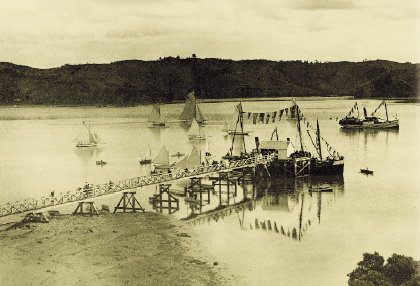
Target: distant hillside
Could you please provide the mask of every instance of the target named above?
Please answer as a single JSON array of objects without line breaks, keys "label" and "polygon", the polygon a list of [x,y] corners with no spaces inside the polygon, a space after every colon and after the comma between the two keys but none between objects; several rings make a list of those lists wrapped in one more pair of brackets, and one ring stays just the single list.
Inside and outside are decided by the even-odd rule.
[{"label": "distant hillside", "polygon": [[260,97],[339,96],[354,96],[358,98],[417,98],[419,94],[419,64],[382,61],[313,63],[298,61],[285,61],[249,60],[237,61],[217,59],[204,59],[192,58],[182,59],[169,57],[156,61],[124,61],[106,64],[65,65],[59,68],[45,69],[38,69],[6,63],[0,63],[0,105],[19,104],[99,104],[134,105],[144,103],[162,102],[167,103],[176,100],[184,100],[187,93],[194,90],[197,98],[214,99]]}]

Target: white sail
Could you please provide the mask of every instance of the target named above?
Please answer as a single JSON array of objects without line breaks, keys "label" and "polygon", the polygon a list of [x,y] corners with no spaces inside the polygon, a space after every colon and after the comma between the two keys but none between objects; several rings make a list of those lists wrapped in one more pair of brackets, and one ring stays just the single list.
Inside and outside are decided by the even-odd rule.
[{"label": "white sail", "polygon": [[190,139],[201,139],[205,138],[205,136],[204,131],[202,127],[198,125],[197,121],[194,118],[191,125],[191,126],[187,133]]},{"label": "white sail", "polygon": [[189,94],[188,94],[184,108],[180,116],[180,120],[187,121],[191,121],[195,117],[196,121],[201,123],[207,119],[206,115],[202,112],[198,105],[197,106],[196,99],[193,91]]},{"label": "white sail", "polygon": [[200,166],[201,162],[200,161],[200,155],[194,145],[193,148],[190,154],[182,159],[179,163],[177,163],[175,167],[181,169],[186,169],[184,168],[192,169],[198,166]]},{"label": "white sail", "polygon": [[197,121],[198,122],[202,123],[203,122],[206,120],[208,120],[206,116],[202,111],[198,105],[196,105],[196,109],[195,118]]},{"label": "white sail", "polygon": [[90,129],[90,125],[86,125],[83,121],[84,128],[85,126],[86,131],[81,132],[75,139],[76,140],[73,140],[77,142],[76,146],[79,147],[84,147],[95,146],[99,143],[103,143],[101,138],[95,133],[91,133]]},{"label": "white sail", "polygon": [[159,166],[169,166],[169,155],[168,151],[167,151],[165,146],[163,146],[161,150],[157,156],[151,161],[155,164]]},{"label": "white sail", "polygon": [[162,118],[160,109],[160,105],[154,105],[150,114],[149,113],[148,122],[155,124],[160,124],[164,123],[164,119]]},{"label": "white sail", "polygon": [[195,116],[195,112],[196,100],[194,94],[194,92],[190,92],[192,93],[188,94],[184,108],[180,116],[180,119],[183,120],[188,121],[192,120]]},{"label": "white sail", "polygon": [[146,151],[146,156],[143,156],[141,152],[140,155],[141,160],[151,160],[151,149],[149,145],[147,152]]}]

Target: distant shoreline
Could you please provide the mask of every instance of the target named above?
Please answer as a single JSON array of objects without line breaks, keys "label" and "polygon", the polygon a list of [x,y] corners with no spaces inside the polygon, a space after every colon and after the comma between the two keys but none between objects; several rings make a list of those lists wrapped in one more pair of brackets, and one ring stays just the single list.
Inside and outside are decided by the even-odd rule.
[{"label": "distant shoreline", "polygon": [[[292,101],[293,99],[297,101],[313,101],[336,100],[378,100],[395,101],[407,103],[420,103],[420,98],[356,98],[353,96],[334,96],[328,97],[313,96],[309,97],[276,97],[272,98],[268,97],[260,98],[238,98],[216,99],[201,99],[197,98],[197,103],[212,103],[235,102],[243,102],[266,101]],[[90,108],[94,107],[99,108],[130,108],[138,106],[145,106],[157,104],[158,103],[145,103],[141,104],[124,106],[109,104],[105,105],[95,104],[88,104],[78,105],[70,104],[42,105],[27,104],[5,105],[0,105],[0,108],[5,108],[16,107],[14,108],[33,107],[45,108],[56,107],[79,108]],[[186,101],[177,100],[170,103],[159,103],[162,105],[180,104],[184,104]]]}]

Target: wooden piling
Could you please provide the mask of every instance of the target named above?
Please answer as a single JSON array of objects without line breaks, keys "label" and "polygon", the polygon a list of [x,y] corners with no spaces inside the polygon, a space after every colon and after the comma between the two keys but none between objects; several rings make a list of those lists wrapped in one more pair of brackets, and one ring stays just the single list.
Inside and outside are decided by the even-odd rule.
[{"label": "wooden piling", "polygon": [[[135,197],[136,192],[134,191],[130,191],[132,192],[123,192],[123,195],[118,204],[115,208],[114,210],[114,214],[118,209],[122,209],[124,213],[129,210],[133,211],[131,212],[135,212],[138,210],[145,212],[145,211],[141,206],[137,199]],[[121,204],[122,202],[122,206],[120,206]],[[130,194],[130,198],[129,196]]]},{"label": "wooden piling", "polygon": [[73,215],[77,215],[78,214],[82,215],[86,213],[83,212],[83,206],[84,204],[88,204],[89,206],[89,215],[91,216],[95,215],[94,214],[99,216],[99,213],[94,205],[94,202],[92,201],[81,201],[83,202],[78,202],[78,205],[73,213]]}]

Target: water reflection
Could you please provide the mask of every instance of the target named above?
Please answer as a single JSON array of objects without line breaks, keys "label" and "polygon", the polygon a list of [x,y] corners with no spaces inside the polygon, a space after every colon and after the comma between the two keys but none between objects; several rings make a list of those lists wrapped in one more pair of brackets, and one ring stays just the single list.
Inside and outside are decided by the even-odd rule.
[{"label": "water reflection", "polygon": [[82,147],[76,148],[75,152],[82,161],[88,163],[89,161],[90,163],[92,158],[97,158],[97,157],[101,152],[101,148],[94,146],[96,147]]},{"label": "water reflection", "polygon": [[397,134],[399,133],[399,129],[392,129],[394,128],[388,129],[356,129],[342,128],[341,126],[340,130],[342,134],[349,136],[358,136],[361,134],[367,137],[367,136],[374,137],[380,133],[393,134]]},{"label": "water reflection", "polygon": [[152,142],[161,142],[161,135],[162,129],[163,131],[165,127],[153,126],[149,126],[148,128],[150,135],[152,139],[151,141],[149,137],[148,136],[148,140]]},{"label": "water reflection", "polygon": [[[344,194],[344,181],[342,176],[314,177],[309,176],[301,178],[287,178],[267,181],[267,184],[254,184],[239,172],[228,175],[229,179],[217,181],[215,177],[209,177],[201,181],[209,180],[210,184],[203,184],[201,194],[199,189],[198,181],[191,186],[191,182],[187,182],[183,190],[174,191],[170,194],[179,200],[179,205],[171,210],[159,209],[160,212],[176,213],[179,218],[194,224],[205,224],[218,223],[228,218],[238,221],[238,225],[241,230],[265,231],[279,234],[297,241],[301,240],[310,227],[316,223],[321,225],[323,209],[327,208]],[[325,186],[326,184],[333,187],[333,192],[312,192],[308,189],[312,186]]]}]

